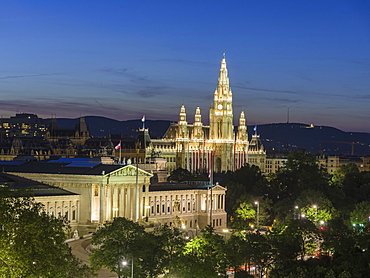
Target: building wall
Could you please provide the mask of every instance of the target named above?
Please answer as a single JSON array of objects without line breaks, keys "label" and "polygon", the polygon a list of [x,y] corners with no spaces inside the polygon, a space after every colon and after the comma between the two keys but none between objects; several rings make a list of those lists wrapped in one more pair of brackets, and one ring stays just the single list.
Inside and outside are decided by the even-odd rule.
[{"label": "building wall", "polygon": [[[185,190],[161,191],[154,191],[149,193],[149,205],[148,209],[149,213],[149,222],[163,225],[178,226],[189,229],[202,229],[211,224],[216,229],[221,229],[226,228],[227,220],[227,215],[225,209],[225,201],[226,189],[220,186],[217,186],[212,189],[212,196],[211,194],[211,190],[201,190],[197,189]],[[212,197],[212,210],[211,207],[211,195]]]},{"label": "building wall", "polygon": [[63,195],[61,196],[41,196],[35,197],[35,201],[36,201],[42,204],[46,213],[58,217],[65,217],[69,222],[73,231],[77,228],[80,221],[80,195]]},{"label": "building wall", "polygon": [[[167,224],[172,225],[178,223],[192,229],[204,228],[210,221],[210,190],[202,189],[155,191],[149,192],[149,181],[152,175],[145,171],[129,165],[108,174],[94,175],[51,174],[39,173],[8,173],[58,187],[80,195],[63,197],[55,196],[41,197],[37,200],[43,203],[47,212],[59,216],[67,216],[73,228],[78,230],[81,235],[90,232],[94,232],[99,225],[116,217],[125,217],[132,220],[155,225]],[[226,227],[225,197],[226,189],[218,185],[212,191],[213,208],[212,213],[213,224],[216,229]],[[174,209],[177,202],[179,210]]]},{"label": "building wall", "polygon": [[[137,221],[142,213],[143,207],[142,201],[144,197],[148,198],[149,189],[149,185],[151,174],[139,169],[138,176],[134,166],[125,166],[118,170],[109,174],[95,175],[78,175],[56,174],[30,173],[19,173],[15,172],[10,174],[16,175],[58,187],[80,195],[79,200],[78,230],[83,233],[95,230],[98,224],[111,220],[116,216],[121,216]],[[136,186],[136,177],[138,180],[138,186]]]}]

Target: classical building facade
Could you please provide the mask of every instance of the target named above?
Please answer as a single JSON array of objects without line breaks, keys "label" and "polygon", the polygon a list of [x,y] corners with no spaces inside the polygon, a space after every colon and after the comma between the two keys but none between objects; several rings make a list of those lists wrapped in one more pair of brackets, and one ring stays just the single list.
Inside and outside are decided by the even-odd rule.
[{"label": "classical building facade", "polygon": [[193,125],[188,123],[186,110],[183,104],[180,110],[180,115],[178,123],[171,124],[163,139],[157,140],[152,139],[148,148],[160,153],[167,160],[170,171],[180,167],[188,170],[194,173],[201,172],[220,172],[233,171],[241,167],[248,162],[248,136],[245,116],[244,111],[240,113],[238,130],[234,131],[233,96],[230,86],[225,56],[224,56],[221,62],[221,66],[218,81],[218,85],[213,95],[213,103],[210,108],[209,115],[209,126],[203,125],[200,107],[196,108]]},{"label": "classical building facade", "polygon": [[188,229],[196,229],[203,228],[208,225],[212,226],[216,229],[222,229],[227,227],[227,216],[225,210],[225,205],[226,189],[218,184],[211,186],[208,184],[179,184],[164,183],[152,185],[150,188],[148,212],[149,218],[153,223],[158,223],[164,225],[174,225]]},{"label": "classical building facade", "polygon": [[79,230],[80,235],[95,231],[97,227],[106,221],[110,221],[115,217],[123,217],[140,222],[148,226],[154,226],[164,224],[194,229],[203,228],[208,224],[212,223],[215,228],[226,228],[225,196],[227,189],[219,185],[213,186],[208,185],[166,184],[150,185],[152,174],[133,165],[114,165],[80,159],[64,159],[41,161],[0,161],[0,166],[5,174],[16,176],[50,186],[54,190],[44,190],[45,196],[39,195],[37,201],[43,203],[47,212],[54,215],[67,217],[73,229]]}]

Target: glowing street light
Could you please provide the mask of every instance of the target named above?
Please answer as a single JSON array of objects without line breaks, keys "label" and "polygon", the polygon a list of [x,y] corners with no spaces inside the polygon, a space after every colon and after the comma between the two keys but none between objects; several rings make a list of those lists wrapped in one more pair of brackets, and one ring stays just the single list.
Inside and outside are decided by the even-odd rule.
[{"label": "glowing street light", "polygon": [[[132,256],[131,265],[131,278],[135,277],[132,275],[134,275],[134,271],[133,267],[134,267],[133,257]],[[122,260],[122,264],[124,267],[128,266],[128,263],[125,259],[123,262]]]},{"label": "glowing street light", "polygon": [[260,202],[256,201],[254,203],[257,207],[256,222],[256,228],[260,227],[259,226],[259,203]]},{"label": "glowing street light", "polygon": [[299,219],[300,217],[299,210],[299,206],[295,206],[294,209],[293,218],[295,219]]},{"label": "glowing street light", "polygon": [[314,221],[317,221],[318,208],[317,205],[313,205],[313,207],[315,210],[315,217]]}]

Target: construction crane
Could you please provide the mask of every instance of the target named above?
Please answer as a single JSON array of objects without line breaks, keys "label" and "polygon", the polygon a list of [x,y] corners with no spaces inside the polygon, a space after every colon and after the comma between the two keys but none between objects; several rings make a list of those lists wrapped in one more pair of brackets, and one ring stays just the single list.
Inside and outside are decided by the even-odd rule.
[{"label": "construction crane", "polygon": [[369,145],[365,143],[356,142],[344,141],[321,141],[319,142],[328,143],[332,143],[343,144],[347,144],[351,145],[351,155],[354,155],[354,146],[357,145]]}]

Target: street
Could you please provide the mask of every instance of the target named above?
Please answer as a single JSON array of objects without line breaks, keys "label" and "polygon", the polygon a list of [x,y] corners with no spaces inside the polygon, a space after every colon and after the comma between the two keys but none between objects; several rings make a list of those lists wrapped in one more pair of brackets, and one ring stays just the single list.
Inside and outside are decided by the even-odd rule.
[{"label": "street", "polygon": [[[80,239],[73,241],[69,242],[68,244],[71,248],[72,249],[72,253],[84,263],[89,265],[90,263],[88,259],[88,254],[86,250],[90,244],[91,242],[91,237],[87,237],[87,238]],[[89,278],[117,278],[117,274],[113,273],[106,269],[102,269],[97,272],[97,276],[93,276]]]}]

